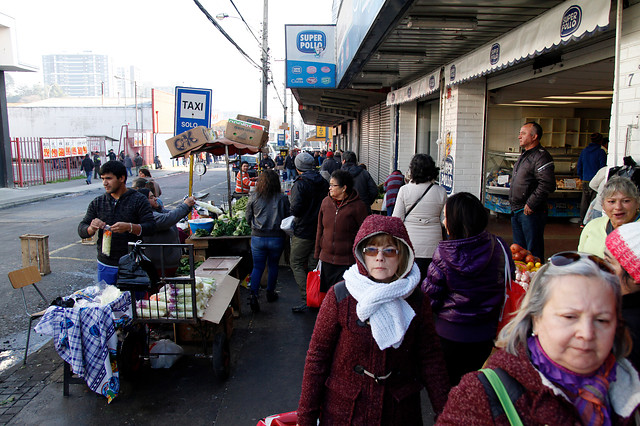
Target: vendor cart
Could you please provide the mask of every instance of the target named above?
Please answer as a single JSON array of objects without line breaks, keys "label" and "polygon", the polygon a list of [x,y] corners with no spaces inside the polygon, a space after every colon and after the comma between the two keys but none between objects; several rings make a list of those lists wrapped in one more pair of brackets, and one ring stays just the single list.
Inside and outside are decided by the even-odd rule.
[{"label": "vendor cart", "polygon": [[[161,276],[157,291],[145,293],[144,288],[134,284],[116,283],[117,288],[131,292],[133,323],[123,335],[118,357],[120,370],[123,375],[132,375],[139,371],[145,360],[164,355],[180,355],[176,353],[155,352],[151,354],[149,350],[150,339],[148,326],[155,324],[174,324],[174,336],[176,336],[176,324],[189,324],[201,339],[203,352],[194,355],[200,358],[210,358],[214,373],[220,379],[226,379],[230,372],[230,359],[229,340],[233,329],[230,303],[237,289],[238,280],[229,275],[237,266],[241,259],[237,256],[210,257],[196,271],[194,263],[194,247],[190,244],[152,244],[130,243],[130,246],[137,244],[143,250],[148,247],[171,248],[180,248],[184,250],[189,261],[190,273],[186,276],[171,277]],[[209,287],[211,279],[215,279],[215,288],[212,293]],[[206,297],[204,301],[200,296]]]}]

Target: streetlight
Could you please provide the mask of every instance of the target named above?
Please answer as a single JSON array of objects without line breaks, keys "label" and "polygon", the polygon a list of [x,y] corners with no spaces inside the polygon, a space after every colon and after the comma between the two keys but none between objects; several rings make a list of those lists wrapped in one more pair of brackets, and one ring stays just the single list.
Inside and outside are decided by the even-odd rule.
[{"label": "streetlight", "polygon": [[[136,133],[138,130],[138,113],[137,92],[137,81],[135,80],[133,81],[134,85],[134,93],[135,115],[135,119]],[[132,81],[124,77],[119,76],[114,74],[114,78],[125,81],[133,82]],[[126,89],[125,92],[125,109],[126,107]]]}]

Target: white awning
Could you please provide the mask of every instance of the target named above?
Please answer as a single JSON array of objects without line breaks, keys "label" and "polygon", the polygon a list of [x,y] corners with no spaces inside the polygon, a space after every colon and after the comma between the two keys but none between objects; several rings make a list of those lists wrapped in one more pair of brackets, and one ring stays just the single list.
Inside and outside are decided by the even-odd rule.
[{"label": "white awning", "polygon": [[445,66],[445,80],[447,86],[460,83],[504,68],[548,51],[559,45],[580,39],[585,36],[606,28],[609,24],[610,8],[611,4],[610,0],[568,0],[541,15],[535,19],[519,27]]},{"label": "white awning", "polygon": [[439,89],[440,79],[440,71],[439,69],[423,77],[418,80],[413,82],[408,85],[393,91],[387,94],[386,105],[388,106],[400,104],[414,100],[431,94]]}]

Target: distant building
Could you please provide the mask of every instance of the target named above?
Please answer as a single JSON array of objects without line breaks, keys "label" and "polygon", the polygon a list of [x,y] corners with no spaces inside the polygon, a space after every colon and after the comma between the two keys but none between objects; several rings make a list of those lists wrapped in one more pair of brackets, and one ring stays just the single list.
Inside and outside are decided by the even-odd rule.
[{"label": "distant building", "polygon": [[108,56],[88,52],[76,54],[55,54],[43,55],[43,74],[45,87],[56,85],[62,89],[67,96],[73,96],[82,97],[108,95],[109,93],[110,61]]}]

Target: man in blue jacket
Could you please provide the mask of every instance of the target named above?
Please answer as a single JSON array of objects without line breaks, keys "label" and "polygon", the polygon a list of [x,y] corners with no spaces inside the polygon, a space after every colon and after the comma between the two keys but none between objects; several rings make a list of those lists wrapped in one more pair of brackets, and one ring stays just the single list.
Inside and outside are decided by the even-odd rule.
[{"label": "man in blue jacket", "polygon": [[581,223],[582,223],[590,205],[597,193],[589,187],[589,182],[602,167],[606,166],[606,152],[602,148],[603,136],[599,133],[594,133],[590,135],[591,143],[581,151],[577,165],[578,176],[582,182],[582,197],[580,207]]}]

